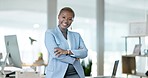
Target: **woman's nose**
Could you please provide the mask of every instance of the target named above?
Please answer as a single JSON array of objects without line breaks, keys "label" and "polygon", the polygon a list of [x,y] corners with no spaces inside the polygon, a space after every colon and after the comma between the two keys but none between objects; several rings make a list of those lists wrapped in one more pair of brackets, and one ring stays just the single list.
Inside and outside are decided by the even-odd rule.
[{"label": "woman's nose", "polygon": [[64,21],[68,21],[68,18],[65,18]]}]

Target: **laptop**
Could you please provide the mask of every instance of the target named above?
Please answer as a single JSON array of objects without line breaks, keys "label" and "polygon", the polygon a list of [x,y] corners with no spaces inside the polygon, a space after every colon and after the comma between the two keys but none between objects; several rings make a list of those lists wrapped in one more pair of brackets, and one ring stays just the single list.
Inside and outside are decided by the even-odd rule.
[{"label": "laptop", "polygon": [[92,77],[95,78],[116,78],[115,75],[116,77],[117,67],[118,69],[119,60],[116,60],[114,63],[113,72],[112,70],[112,75],[110,76],[102,76]]}]

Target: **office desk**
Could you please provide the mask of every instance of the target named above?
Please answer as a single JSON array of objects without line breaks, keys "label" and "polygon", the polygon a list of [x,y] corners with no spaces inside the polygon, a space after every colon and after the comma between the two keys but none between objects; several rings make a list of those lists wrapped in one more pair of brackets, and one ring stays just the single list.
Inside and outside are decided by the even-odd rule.
[{"label": "office desk", "polygon": [[[88,76],[84,78],[112,78],[110,77],[112,76],[102,76],[90,77],[92,76],[88,77]],[[123,77],[112,77],[113,78],[125,78]]]},{"label": "office desk", "polygon": [[15,71],[15,74],[9,75],[11,77],[5,77],[5,75],[0,75],[0,78],[41,78],[40,73],[38,72],[25,72]]},{"label": "office desk", "polygon": [[0,78],[5,78],[5,76],[4,75],[0,75]]},{"label": "office desk", "polygon": [[96,77],[91,77],[94,78],[125,78],[123,77],[117,77],[105,76],[98,76]]},{"label": "office desk", "polygon": [[[23,68],[22,69],[21,68],[12,67],[10,66],[10,67],[8,66],[8,67],[5,67],[5,69],[4,69],[4,74],[8,74],[8,73],[15,72],[16,74],[13,74],[9,76],[12,76],[14,78],[15,77],[15,78],[24,78],[25,77],[24,75],[31,76],[32,75],[33,77],[26,77],[26,78],[38,78],[38,77],[34,77],[34,76],[37,76],[38,75],[40,76],[41,74],[44,73],[44,71],[43,72],[41,72],[42,70],[38,70],[37,72],[36,69],[35,70],[30,70],[30,68],[34,69],[32,68],[32,66],[36,68],[39,67],[39,68],[43,68],[41,66],[46,66],[47,65],[25,64],[25,65],[22,65]],[[0,78],[5,78],[5,76],[4,75],[0,75]],[[26,67],[27,67],[27,70],[26,70]],[[29,70],[28,67],[30,67]],[[39,78],[42,78],[42,77],[39,77]],[[22,77],[23,75],[24,77]],[[44,69],[43,70],[44,70]],[[20,76],[21,76],[21,77]]]},{"label": "office desk", "polygon": [[45,66],[46,68],[47,64],[22,64],[23,67],[29,67],[27,66],[31,67],[34,71],[37,71],[37,67],[44,66]]},{"label": "office desk", "polygon": [[47,66],[47,64],[24,64],[26,63],[22,64],[22,66]]}]

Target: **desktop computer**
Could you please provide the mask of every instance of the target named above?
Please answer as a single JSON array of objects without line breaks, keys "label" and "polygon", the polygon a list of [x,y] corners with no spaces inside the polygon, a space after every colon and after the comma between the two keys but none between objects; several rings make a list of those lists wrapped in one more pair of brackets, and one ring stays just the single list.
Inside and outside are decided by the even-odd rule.
[{"label": "desktop computer", "polygon": [[[17,36],[15,35],[8,35],[3,38],[5,38],[4,41],[5,39],[6,52],[7,54],[4,61],[2,63],[1,61],[1,66],[0,64],[1,68],[0,72],[1,76],[9,76],[11,74],[15,74],[15,71],[14,71],[5,72],[4,68],[7,66],[10,66],[18,68],[22,68],[22,62],[21,61],[19,49],[17,40]],[[8,63],[7,61],[8,59]]]}]

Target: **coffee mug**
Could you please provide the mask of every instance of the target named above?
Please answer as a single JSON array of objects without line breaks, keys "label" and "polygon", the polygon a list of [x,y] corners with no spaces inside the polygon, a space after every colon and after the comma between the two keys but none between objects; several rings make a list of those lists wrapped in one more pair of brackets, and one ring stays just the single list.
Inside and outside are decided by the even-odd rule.
[{"label": "coffee mug", "polygon": [[144,49],[144,54],[147,55],[148,55],[148,49]]}]

